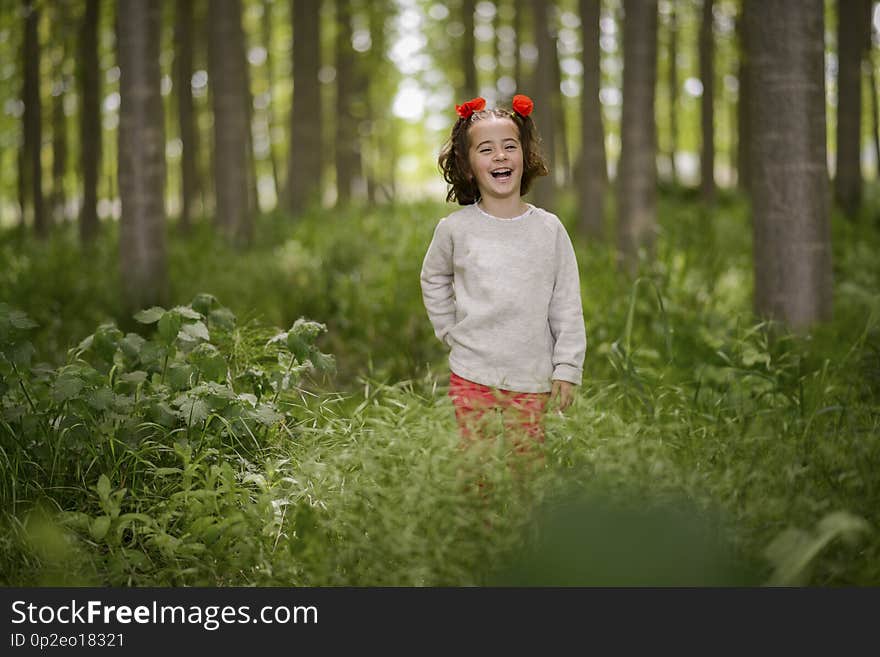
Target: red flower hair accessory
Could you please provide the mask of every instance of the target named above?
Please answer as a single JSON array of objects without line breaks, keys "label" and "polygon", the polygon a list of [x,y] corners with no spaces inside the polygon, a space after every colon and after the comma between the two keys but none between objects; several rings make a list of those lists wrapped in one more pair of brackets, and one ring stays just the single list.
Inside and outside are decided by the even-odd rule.
[{"label": "red flower hair accessory", "polygon": [[529,116],[532,112],[534,107],[534,103],[527,95],[517,94],[512,98],[512,107],[515,112],[523,117]]},{"label": "red flower hair accessory", "polygon": [[486,102],[484,98],[480,97],[476,97],[468,101],[461,105],[456,105],[456,110],[459,116],[464,119],[468,118],[476,111],[484,109]]}]

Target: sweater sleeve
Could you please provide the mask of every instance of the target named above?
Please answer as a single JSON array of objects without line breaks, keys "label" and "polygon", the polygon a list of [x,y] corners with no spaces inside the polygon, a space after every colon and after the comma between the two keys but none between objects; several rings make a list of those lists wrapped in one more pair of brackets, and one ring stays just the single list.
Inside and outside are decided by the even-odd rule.
[{"label": "sweater sleeve", "polygon": [[548,315],[551,332],[555,341],[552,360],[553,370],[552,378],[567,381],[580,386],[582,379],[582,371],[586,348],[586,338],[577,261],[571,241],[564,227],[560,223],[556,243],[556,260],[557,266],[555,284],[549,307]]},{"label": "sweater sleeve", "polygon": [[453,242],[448,222],[441,220],[435,229],[433,237],[425,256],[422,267],[420,277],[423,302],[437,338],[448,345],[447,334],[455,323],[456,318],[453,279]]}]

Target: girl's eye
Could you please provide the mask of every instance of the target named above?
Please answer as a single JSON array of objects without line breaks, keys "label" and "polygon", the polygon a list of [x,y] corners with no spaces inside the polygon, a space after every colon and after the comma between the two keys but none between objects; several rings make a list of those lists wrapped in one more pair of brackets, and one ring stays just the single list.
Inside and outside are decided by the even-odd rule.
[{"label": "girl's eye", "polygon": [[514,144],[508,144],[506,147],[507,150],[516,150],[517,148],[518,147]]},{"label": "girl's eye", "polygon": [[491,149],[485,148],[479,150],[479,152],[483,154],[487,154],[491,152]]}]

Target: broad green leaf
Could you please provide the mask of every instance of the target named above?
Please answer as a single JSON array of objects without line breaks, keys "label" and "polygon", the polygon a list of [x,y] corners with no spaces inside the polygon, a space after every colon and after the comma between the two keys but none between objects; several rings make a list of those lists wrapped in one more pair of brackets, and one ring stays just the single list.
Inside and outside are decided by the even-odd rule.
[{"label": "broad green leaf", "polygon": [[159,319],[158,328],[159,335],[164,343],[168,345],[172,344],[176,338],[180,330],[183,323],[183,319],[176,311],[172,310],[167,312]]},{"label": "broad green leaf", "polygon": [[174,312],[187,319],[196,320],[201,320],[202,316],[199,312],[187,306],[177,306],[173,308]]},{"label": "broad green leaf", "polygon": [[116,351],[119,343],[123,336],[122,332],[112,324],[104,324],[99,327],[94,334],[94,339],[92,345],[93,352],[106,361],[111,362]]},{"label": "broad green leaf", "polygon": [[129,333],[119,342],[119,346],[125,356],[130,360],[135,361],[139,359],[141,351],[146,341],[142,336],[134,333]]},{"label": "broad green leaf", "polygon": [[296,359],[301,363],[305,362],[308,358],[310,350],[310,345],[299,335],[290,330],[287,336],[287,347],[291,353],[293,353]]},{"label": "broad green leaf", "polygon": [[106,535],[110,527],[111,519],[108,515],[104,515],[92,519],[89,526],[89,530],[91,537],[97,541],[102,540]]},{"label": "broad green leaf", "polygon": [[186,397],[179,405],[179,409],[178,416],[189,426],[203,422],[207,417],[209,410],[208,406],[203,399],[191,398]]},{"label": "broad green leaf", "polygon": [[236,319],[232,311],[225,307],[211,310],[208,316],[209,324],[214,325],[227,330],[232,330],[235,326]]},{"label": "broad green leaf", "polygon": [[206,325],[201,321],[195,321],[197,322],[184,324],[181,330],[186,335],[198,340],[210,341],[210,336]]},{"label": "broad green leaf", "polygon": [[102,500],[108,499],[110,494],[111,488],[109,479],[105,474],[101,474],[99,478],[98,482],[96,486],[96,490]]},{"label": "broad green leaf", "polygon": [[146,380],[147,376],[146,372],[139,370],[134,371],[125,373],[121,375],[119,378],[120,381],[130,383],[137,384],[141,383]]},{"label": "broad green leaf", "polygon": [[177,391],[190,388],[195,378],[194,370],[190,365],[180,364],[169,367],[166,374],[166,382],[173,390]]},{"label": "broad green leaf", "polygon": [[55,401],[60,403],[77,396],[84,386],[84,382],[78,377],[66,375],[62,375],[55,382],[53,387],[52,396]]},{"label": "broad green leaf", "polygon": [[261,424],[267,426],[271,426],[283,419],[283,415],[274,410],[273,408],[266,404],[263,404],[258,407],[248,412],[249,416]]},{"label": "broad green leaf", "polygon": [[195,296],[190,304],[192,308],[203,315],[207,316],[212,309],[219,304],[218,300],[213,295],[205,293],[200,293]]},{"label": "broad green leaf", "polygon": [[174,427],[177,423],[178,417],[174,410],[165,402],[159,402],[150,406],[148,413],[148,417],[154,422],[165,427],[170,428]]},{"label": "broad green leaf", "polygon": [[162,476],[179,475],[183,473],[183,471],[181,468],[173,467],[162,467],[156,468],[151,472],[157,476]]},{"label": "broad green leaf", "polygon": [[109,409],[114,400],[115,395],[111,389],[106,387],[103,387],[96,390],[92,391],[86,396],[86,400],[89,405],[96,410],[101,411],[105,411]]},{"label": "broad green leaf", "polygon": [[321,372],[333,373],[336,369],[336,362],[334,356],[329,354],[325,354],[316,349],[312,349],[310,356],[310,359],[315,369]]},{"label": "broad green leaf", "polygon": [[227,372],[227,364],[223,356],[215,346],[209,343],[201,343],[193,349],[189,356],[189,360],[198,368],[201,373],[204,380],[209,381],[221,381],[225,380]]},{"label": "broad green leaf", "polygon": [[134,319],[139,322],[145,324],[149,324],[157,322],[166,314],[166,310],[163,307],[155,306],[148,309],[140,311],[134,315]]}]

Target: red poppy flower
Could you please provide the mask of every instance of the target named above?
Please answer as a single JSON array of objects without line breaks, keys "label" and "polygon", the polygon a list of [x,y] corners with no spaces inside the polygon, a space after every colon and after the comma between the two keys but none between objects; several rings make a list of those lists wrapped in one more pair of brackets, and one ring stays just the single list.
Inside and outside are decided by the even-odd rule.
[{"label": "red poppy flower", "polygon": [[532,100],[527,95],[518,94],[513,97],[512,102],[512,109],[518,114],[524,117],[529,116],[533,110],[534,104]]},{"label": "red poppy flower", "polygon": [[486,102],[484,98],[480,97],[477,97],[468,101],[461,105],[456,105],[456,111],[461,118],[467,119],[476,111],[484,109]]}]

